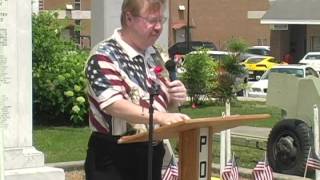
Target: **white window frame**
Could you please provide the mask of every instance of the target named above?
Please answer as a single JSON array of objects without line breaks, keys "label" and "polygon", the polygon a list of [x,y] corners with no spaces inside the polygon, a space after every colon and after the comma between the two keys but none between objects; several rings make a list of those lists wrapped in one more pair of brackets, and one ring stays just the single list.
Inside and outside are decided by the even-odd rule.
[{"label": "white window frame", "polygon": [[[74,0],[74,10],[81,10],[81,0]],[[77,8],[75,7],[79,6],[79,8]]]},{"label": "white window frame", "polygon": [[320,51],[320,36],[312,36],[311,39],[311,51]]}]

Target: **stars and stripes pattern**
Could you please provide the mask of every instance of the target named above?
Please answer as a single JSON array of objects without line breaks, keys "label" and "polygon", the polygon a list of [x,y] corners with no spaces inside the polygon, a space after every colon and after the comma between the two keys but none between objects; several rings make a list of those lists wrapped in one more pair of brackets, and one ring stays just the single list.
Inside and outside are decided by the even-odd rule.
[{"label": "stars and stripes pattern", "polygon": [[178,167],[171,162],[173,161],[171,161],[162,178],[162,180],[178,180]]},{"label": "stars and stripes pattern", "polygon": [[[89,120],[89,124],[91,129],[96,132],[100,132],[105,134],[120,135],[127,134],[129,131],[131,126],[126,120],[117,118],[105,113],[102,109],[119,100],[124,99],[128,100],[145,108],[149,108],[148,89],[152,83],[148,75],[150,69],[159,62],[153,62],[162,60],[161,57],[155,58],[159,54],[150,51],[151,52],[146,53],[146,57],[139,55],[130,58],[123,47],[118,43],[116,39],[109,39],[100,43],[93,51],[87,63],[85,71],[88,82],[88,99],[90,107]],[[159,95],[155,97],[155,100],[153,105],[156,110],[165,112],[168,105],[168,95],[165,91],[164,93],[165,85],[163,82]],[[145,58],[149,58],[148,59],[145,64]]]},{"label": "stars and stripes pattern", "polygon": [[307,161],[306,166],[311,168],[314,169],[320,170],[320,160],[315,158],[309,157]]},{"label": "stars and stripes pattern", "polygon": [[312,151],[310,149],[306,164],[306,168],[310,168],[318,170],[320,170],[320,162],[319,158],[317,158],[315,154],[310,152]]},{"label": "stars and stripes pattern", "polygon": [[224,180],[239,180],[239,170],[235,161],[233,160],[231,161],[229,161],[226,165],[224,169],[221,174],[221,179]]},{"label": "stars and stripes pattern", "polygon": [[259,161],[253,170],[252,175],[253,173],[254,180],[273,180],[273,175],[271,167],[270,167],[266,161]]}]

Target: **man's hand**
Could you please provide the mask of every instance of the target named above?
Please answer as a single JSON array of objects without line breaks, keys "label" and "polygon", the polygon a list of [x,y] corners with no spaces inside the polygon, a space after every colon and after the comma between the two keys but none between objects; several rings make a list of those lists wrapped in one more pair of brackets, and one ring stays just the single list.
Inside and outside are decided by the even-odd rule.
[{"label": "man's hand", "polygon": [[156,111],[154,114],[154,116],[155,122],[161,125],[169,125],[173,123],[184,121],[190,119],[190,117],[184,114],[180,113],[174,113],[160,112]]},{"label": "man's hand", "polygon": [[187,91],[185,87],[181,81],[179,80],[175,80],[173,81],[166,81],[166,87],[167,85],[170,101],[170,103],[177,104],[177,105],[181,104],[186,101],[187,95]]}]

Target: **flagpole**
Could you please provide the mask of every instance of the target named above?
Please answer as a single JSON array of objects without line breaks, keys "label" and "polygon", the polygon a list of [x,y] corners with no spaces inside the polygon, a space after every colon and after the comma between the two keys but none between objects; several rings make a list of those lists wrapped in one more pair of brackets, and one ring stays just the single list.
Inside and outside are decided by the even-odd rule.
[{"label": "flagpole", "polygon": [[[220,134],[220,174],[221,174],[226,165],[227,161],[231,159],[231,134],[230,129],[226,129],[228,130],[221,131]],[[222,113],[222,117],[224,118],[226,116],[230,116],[230,101],[228,98],[227,101],[225,103],[225,113]]]},{"label": "flagpole", "polygon": [[[319,125],[318,108],[316,104],[315,103],[313,107],[314,117],[314,129],[313,127],[314,135],[314,145],[315,153],[317,157],[318,160],[319,158]],[[315,180],[320,180],[320,171],[316,169],[315,174]]]},{"label": "flagpole", "polygon": [[[231,157],[231,133],[230,129],[227,129],[226,132],[226,156],[227,162]],[[226,102],[226,115],[227,117],[231,115],[230,105],[230,101],[229,98]]]},{"label": "flagpole", "polygon": [[167,166],[165,173],[161,176],[162,178],[160,179],[164,179],[165,175],[166,177],[166,170],[167,172],[168,168],[170,168],[170,167],[173,162],[173,155],[172,155],[168,165]]},{"label": "flagpole", "polygon": [[[226,136],[225,132],[227,131],[221,131],[220,134],[220,175],[221,175],[225,167],[226,163]],[[222,116],[223,120],[225,118],[225,114],[223,111]]]},{"label": "flagpole", "polygon": [[[307,169],[308,165],[307,164],[309,163],[306,163],[305,167],[304,176],[304,180],[306,177]],[[311,151],[311,147],[310,146],[309,151],[307,161],[308,162],[310,155]]]}]

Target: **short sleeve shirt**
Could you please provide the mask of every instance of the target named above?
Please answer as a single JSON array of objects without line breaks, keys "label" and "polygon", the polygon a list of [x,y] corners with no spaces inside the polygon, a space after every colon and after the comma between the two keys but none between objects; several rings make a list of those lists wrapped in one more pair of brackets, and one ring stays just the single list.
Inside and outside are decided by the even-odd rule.
[{"label": "short sleeve shirt", "polygon": [[135,131],[131,123],[127,120],[112,116],[103,111],[104,108],[121,99],[124,99],[130,101],[147,109],[149,108],[149,93],[148,93],[152,83],[158,83],[160,86],[160,94],[155,97],[153,106],[155,110],[165,112],[168,106],[169,101],[168,96],[167,89],[164,82],[164,78],[167,73],[164,69],[164,76],[156,76],[153,70],[156,66],[164,67],[163,64],[164,64],[159,52],[153,47],[147,48],[144,54],[140,54],[124,41],[121,39],[120,32],[118,28],[110,38],[101,42],[92,50],[85,69],[85,73],[88,81],[88,88],[87,93],[90,107],[89,112],[89,122],[90,128],[94,131],[106,134],[110,133],[113,135],[122,136]]}]

